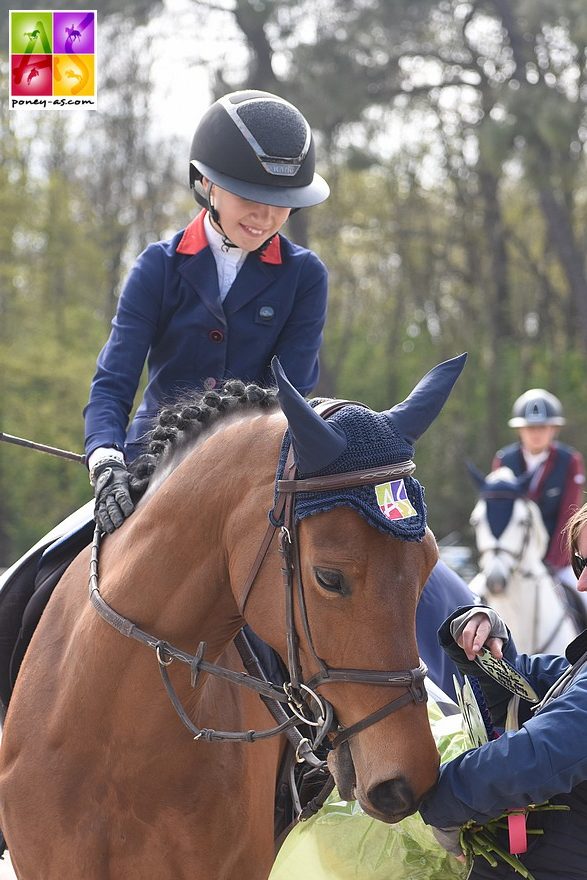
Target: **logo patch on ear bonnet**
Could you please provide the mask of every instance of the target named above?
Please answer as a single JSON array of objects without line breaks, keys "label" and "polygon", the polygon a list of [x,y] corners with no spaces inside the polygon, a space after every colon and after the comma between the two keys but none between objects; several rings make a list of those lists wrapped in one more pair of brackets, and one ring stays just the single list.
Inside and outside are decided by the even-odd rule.
[{"label": "logo patch on ear bonnet", "polygon": [[409,518],[418,515],[407,494],[404,479],[399,479],[376,485],[374,487],[378,504],[381,511],[386,518],[390,520],[400,520]]}]

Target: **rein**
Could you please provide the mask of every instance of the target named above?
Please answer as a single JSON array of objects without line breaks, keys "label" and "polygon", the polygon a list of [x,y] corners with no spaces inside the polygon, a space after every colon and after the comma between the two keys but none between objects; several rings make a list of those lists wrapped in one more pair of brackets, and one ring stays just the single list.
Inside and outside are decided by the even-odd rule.
[{"label": "rein", "polygon": [[[298,492],[312,492],[375,484],[384,480],[411,475],[416,467],[411,459],[392,465],[321,477],[297,478],[293,449],[290,445],[283,478],[277,481],[277,499],[269,515],[269,524],[243,588],[239,611],[243,614],[250,594],[275,534],[279,530],[279,548],[283,561],[282,569],[286,600],[287,660],[289,679],[281,688],[254,674],[236,672],[204,660],[206,643],[201,641],[195,654],[189,654],[142,630],[117,612],[104,600],[99,591],[98,560],[101,537],[99,527],[95,529],[90,562],[89,597],[94,607],[104,620],[119,632],[154,650],[163,682],[174,709],[195,740],[252,742],[284,733],[290,734],[301,724],[317,729],[311,744],[307,738],[298,739],[296,761],[324,765],[313,752],[334,728],[332,706],[315,692],[315,688],[330,682],[347,682],[403,688],[407,691],[348,728],[337,727],[332,742],[333,749],[361,731],[408,704],[426,702],[427,696],[424,681],[428,669],[422,661],[414,670],[390,671],[328,667],[318,655],[313,643],[304,598],[295,510],[295,497]],[[279,705],[273,717],[286,718],[274,727],[259,731],[225,731],[197,727],[187,715],[168,675],[167,668],[175,659],[190,667],[193,688],[201,671],[255,691],[265,700],[289,706],[291,717]],[[305,684],[302,676],[298,636],[295,625],[295,603],[296,597],[307,644],[320,671]],[[326,401],[315,408],[325,418],[352,401]]]}]

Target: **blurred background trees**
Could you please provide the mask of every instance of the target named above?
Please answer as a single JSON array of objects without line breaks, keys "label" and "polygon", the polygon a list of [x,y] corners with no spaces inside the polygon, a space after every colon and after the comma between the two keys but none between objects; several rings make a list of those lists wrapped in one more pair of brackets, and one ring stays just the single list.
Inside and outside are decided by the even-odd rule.
[{"label": "blurred background trees", "polygon": [[[136,0],[123,4],[97,3],[100,30],[99,111],[16,113],[0,103],[0,430],[56,445],[81,450],[83,408],[99,348],[103,344],[124,276],[138,252],[150,241],[170,234],[187,223],[196,209],[186,186],[189,140],[163,128],[154,87],[164,39],[167,53],[180,38],[190,46],[185,71],[200,67],[208,93],[204,103],[182,76],[174,82],[190,132],[198,122],[194,109],[226,91],[242,87],[268,88],[299,104],[317,133],[320,170],[331,184],[332,196],[322,207],[294,216],[289,234],[314,248],[328,265],[332,284],[319,394],[361,399],[379,410],[393,405],[436,362],[467,349],[470,360],[443,415],[418,447],[418,475],[426,487],[431,524],[439,539],[454,530],[465,536],[474,496],[463,464],[468,457],[487,470],[494,450],[514,436],[506,423],[513,399],[529,386],[545,386],[562,398],[569,422],[561,437],[587,453],[587,266],[586,79],[587,9],[583,0],[393,0],[187,0],[182,4]],[[0,448],[0,565],[5,565],[90,495],[84,468],[3,444]],[[8,5],[2,0],[0,21],[8,25]],[[7,59],[0,56],[0,69],[5,80]]]}]

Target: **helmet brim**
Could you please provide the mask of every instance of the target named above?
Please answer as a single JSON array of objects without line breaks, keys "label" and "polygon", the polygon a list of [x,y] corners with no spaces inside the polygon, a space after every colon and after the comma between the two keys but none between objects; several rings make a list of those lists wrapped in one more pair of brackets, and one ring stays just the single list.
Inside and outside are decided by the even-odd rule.
[{"label": "helmet brim", "polygon": [[508,422],[508,426],[514,428],[538,426],[548,425],[553,426],[562,426],[566,424],[566,420],[562,417],[556,417],[546,418],[534,421],[526,419],[522,417],[513,417]]},{"label": "helmet brim", "polygon": [[192,159],[192,163],[202,175],[223,189],[245,199],[262,204],[293,209],[311,207],[319,204],[326,200],[330,193],[330,188],[324,179],[315,172],[311,184],[303,186],[271,186],[238,180],[222,173],[199,161]]}]

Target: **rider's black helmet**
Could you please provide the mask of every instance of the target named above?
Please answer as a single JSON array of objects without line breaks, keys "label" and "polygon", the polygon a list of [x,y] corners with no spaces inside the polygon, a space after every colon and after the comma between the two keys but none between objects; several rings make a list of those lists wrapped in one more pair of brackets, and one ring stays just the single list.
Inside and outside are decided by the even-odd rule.
[{"label": "rider's black helmet", "polygon": [[270,93],[253,90],[243,90],[228,94],[216,101],[203,116],[194,134],[190,154],[190,185],[198,202],[207,207],[208,203],[199,181],[204,177],[231,193],[255,202],[294,209],[312,206],[323,202],[329,196],[329,187],[325,180],[315,173],[315,147],[309,124],[297,108],[288,102]]},{"label": "rider's black helmet", "polygon": [[544,389],[537,388],[528,390],[515,401],[512,410],[512,416],[508,422],[508,426],[516,428],[537,425],[546,425],[561,426],[565,424],[561,402],[557,397]]}]

